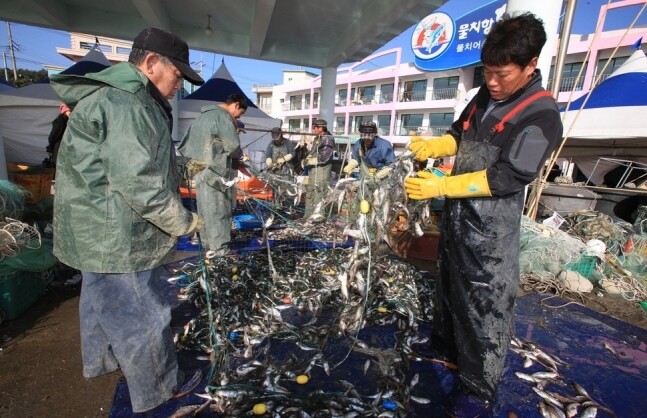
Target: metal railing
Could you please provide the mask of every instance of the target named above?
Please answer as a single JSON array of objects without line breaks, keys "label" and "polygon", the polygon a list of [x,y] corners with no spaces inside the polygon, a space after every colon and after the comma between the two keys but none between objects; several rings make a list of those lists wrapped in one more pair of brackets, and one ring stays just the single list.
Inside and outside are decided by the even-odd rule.
[{"label": "metal railing", "polygon": [[429,92],[425,91],[418,91],[402,92],[400,96],[400,102],[415,101],[428,101],[441,100],[456,99],[458,96],[458,88],[446,88],[444,89],[435,89]]},{"label": "metal railing", "polygon": [[406,91],[401,93],[399,102],[416,101],[425,101],[426,99],[426,91]]},{"label": "metal railing", "polygon": [[393,102],[393,93],[383,93],[385,94],[381,94],[378,99],[378,104],[391,103]]},{"label": "metal railing", "polygon": [[[560,92],[579,91],[583,90],[583,78],[581,78],[576,82],[577,77],[567,77],[561,79]],[[553,84],[553,79],[549,79],[547,85],[547,90],[552,92]]]},{"label": "metal railing", "polygon": [[458,89],[456,88],[445,88],[443,89],[434,89],[432,92],[432,100],[443,100],[454,99],[458,97]]},{"label": "metal railing", "polygon": [[423,135],[422,134],[433,136],[440,136],[445,135],[446,131],[450,129],[450,126],[434,126],[430,127],[425,125],[399,125],[395,127],[395,133],[392,135],[401,136]]},{"label": "metal railing", "polygon": [[303,105],[300,101],[299,103],[283,103],[282,106],[281,105],[283,111],[290,111],[299,110],[303,110]]}]

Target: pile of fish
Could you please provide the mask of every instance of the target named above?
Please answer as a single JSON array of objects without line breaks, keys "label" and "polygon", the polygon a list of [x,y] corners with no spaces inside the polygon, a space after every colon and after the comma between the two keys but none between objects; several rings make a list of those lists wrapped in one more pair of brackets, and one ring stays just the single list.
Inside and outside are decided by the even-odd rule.
[{"label": "pile of fish", "polygon": [[[419,322],[429,319],[431,307],[429,299],[429,277],[409,264],[387,254],[375,254],[370,257],[354,257],[354,247],[309,252],[272,250],[252,252],[231,257],[216,257],[205,260],[205,265],[185,265],[171,280],[181,287],[182,297],[194,303],[201,312],[175,336],[178,347],[204,352],[202,359],[211,363],[211,374],[205,397],[211,410],[226,416],[240,416],[261,405],[276,416],[406,416],[408,402],[429,402],[425,398],[413,396],[410,389],[417,383],[417,377],[406,380],[411,346],[418,341]],[[300,382],[343,374],[343,364],[349,358],[356,362],[361,357],[363,371],[375,384],[369,393],[361,394],[349,378],[329,381],[330,389],[299,394]],[[378,342],[363,338],[362,328],[378,328],[391,330],[392,347],[384,347]]]},{"label": "pile of fish", "polygon": [[[542,417],[549,418],[578,417],[595,418],[599,411],[603,411],[614,417],[614,412],[597,401],[593,399],[583,387],[575,381],[570,382],[575,393],[563,394],[568,386],[559,370],[560,367],[568,367],[568,364],[555,355],[542,350],[538,345],[532,342],[513,337],[510,350],[524,358],[523,369],[539,368],[540,370],[531,373],[515,372],[516,376],[522,380],[534,384],[532,389],[540,398],[538,407]],[[552,391],[547,389],[550,385],[560,387],[560,392]]]}]

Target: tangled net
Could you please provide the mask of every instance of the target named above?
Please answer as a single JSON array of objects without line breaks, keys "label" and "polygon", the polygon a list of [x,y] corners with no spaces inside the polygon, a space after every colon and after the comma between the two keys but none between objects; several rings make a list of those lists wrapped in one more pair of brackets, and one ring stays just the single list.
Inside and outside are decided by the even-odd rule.
[{"label": "tangled net", "polygon": [[24,200],[28,192],[19,186],[7,181],[0,181],[0,212],[2,221],[0,221],[0,261],[7,257],[15,257],[19,252],[21,248],[27,248],[36,249],[41,247],[41,239],[40,234],[37,229],[16,219],[22,215],[24,204]]}]

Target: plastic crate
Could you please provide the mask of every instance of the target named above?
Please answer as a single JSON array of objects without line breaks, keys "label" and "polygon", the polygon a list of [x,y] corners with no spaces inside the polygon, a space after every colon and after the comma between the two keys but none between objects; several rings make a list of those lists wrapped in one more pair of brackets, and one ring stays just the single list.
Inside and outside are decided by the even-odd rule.
[{"label": "plastic crate", "polygon": [[253,215],[247,214],[239,215],[233,217],[232,223],[234,228],[240,230],[260,228],[262,227],[262,223],[260,219]]},{"label": "plastic crate", "polygon": [[178,241],[176,248],[179,251],[189,251],[191,252],[198,251],[198,245],[197,241],[195,242],[192,241],[193,236],[191,235],[187,235],[185,236],[181,236]]},{"label": "plastic crate", "polygon": [[592,273],[595,268],[598,257],[582,255],[578,261],[573,263],[569,263],[564,266],[565,269],[577,272],[584,277],[588,279],[590,278]]},{"label": "plastic crate", "polygon": [[29,192],[28,196],[25,200],[25,204],[35,204],[47,197],[51,197],[52,183],[55,172],[53,168],[46,168],[39,166],[33,166],[24,164],[11,163],[7,164],[8,177],[11,182],[19,185]]},{"label": "plastic crate", "polygon": [[12,320],[16,318],[34,303],[45,291],[45,285],[39,273],[20,271],[0,277],[0,309],[3,312],[5,320]]}]

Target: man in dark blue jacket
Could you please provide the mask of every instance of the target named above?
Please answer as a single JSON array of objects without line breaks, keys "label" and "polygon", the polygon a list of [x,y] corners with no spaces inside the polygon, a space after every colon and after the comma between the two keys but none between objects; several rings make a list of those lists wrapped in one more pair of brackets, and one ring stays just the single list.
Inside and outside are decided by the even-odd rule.
[{"label": "man in dark blue jacket", "polygon": [[374,121],[366,121],[361,123],[359,128],[360,136],[360,141],[354,144],[352,149],[351,156],[346,166],[343,170],[345,174],[350,174],[356,167],[360,166],[360,171],[363,178],[372,178],[379,180],[387,177],[391,172],[389,165],[395,161],[395,156],[392,144],[387,140],[377,136],[377,127]]}]

